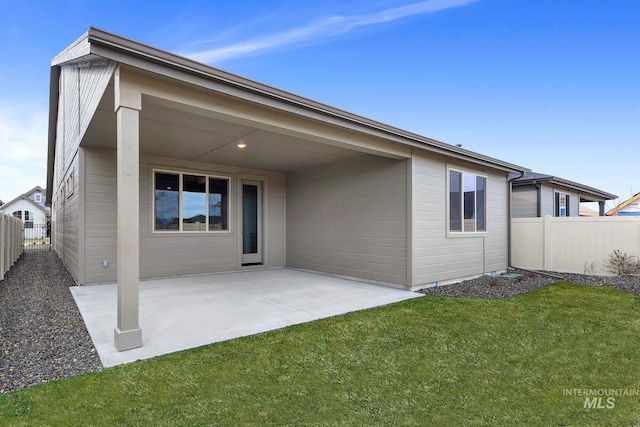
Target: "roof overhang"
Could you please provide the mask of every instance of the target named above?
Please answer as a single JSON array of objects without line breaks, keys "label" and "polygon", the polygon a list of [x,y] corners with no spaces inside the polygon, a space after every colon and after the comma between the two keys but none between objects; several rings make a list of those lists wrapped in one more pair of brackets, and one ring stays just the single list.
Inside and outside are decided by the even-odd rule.
[{"label": "roof overhang", "polygon": [[[336,126],[407,147],[432,153],[502,171],[521,174],[529,171],[529,169],[394,127],[357,115],[214,68],[204,64],[92,27],[51,61],[51,67],[48,148],[48,164],[47,187],[52,189],[57,125],[60,67],[66,65],[82,66],[93,62],[108,60],[211,90],[262,106],[275,109],[332,126]],[[47,192],[47,204],[50,205],[52,190]]]},{"label": "roof overhang", "polygon": [[617,214],[619,211],[639,200],[640,200],[640,193],[638,193],[633,196],[612,209],[608,211],[607,211],[605,215],[610,216]]},{"label": "roof overhang", "polygon": [[8,208],[15,203],[21,200],[23,200],[29,203],[37,209],[45,213],[46,214],[48,214],[47,210],[45,209],[37,203],[32,200],[24,194],[23,194],[4,204],[0,206],[0,210],[4,211],[7,207]]},{"label": "roof overhang", "polygon": [[617,196],[595,188],[557,177],[548,175],[532,174],[532,176],[525,175],[519,178],[513,180],[513,187],[532,185],[544,183],[565,188],[569,190],[577,191],[580,195],[580,202],[596,202],[615,199]]}]

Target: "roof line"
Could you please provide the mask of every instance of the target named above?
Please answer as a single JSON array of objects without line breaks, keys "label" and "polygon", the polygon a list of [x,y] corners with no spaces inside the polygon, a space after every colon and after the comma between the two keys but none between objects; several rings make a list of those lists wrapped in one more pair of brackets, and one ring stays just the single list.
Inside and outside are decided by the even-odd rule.
[{"label": "roof line", "polygon": [[25,200],[29,202],[40,209],[41,210],[46,213],[48,213],[46,209],[39,205],[39,204],[28,197],[27,198],[26,193],[18,196],[9,202],[4,204],[0,206],[0,210],[3,210],[8,206],[19,200]]},{"label": "roof line", "polygon": [[636,201],[640,199],[640,193],[637,193],[637,194],[633,196],[627,200],[621,203],[617,206],[605,213],[606,216],[611,216],[618,212],[620,210]]},{"label": "roof line", "polygon": [[104,31],[91,26],[87,33],[89,42],[125,52],[143,58],[147,60],[194,74],[267,97],[308,110],[332,117],[413,142],[415,147],[424,149],[435,148],[446,154],[470,158],[508,170],[523,171],[529,171],[529,169],[458,147],[430,138],[407,131],[355,114],[261,83],[245,78],[175,54]]},{"label": "roof line", "polygon": [[[512,172],[530,172],[528,168],[523,167],[420,135],[373,120],[266,85],[198,62],[91,26],[83,35],[66,48],[52,60],[50,86],[48,168],[53,169],[55,158],[56,125],[58,114],[58,99],[60,66],[92,56],[99,56],[122,63],[122,54],[146,62],[152,63],[224,85],[239,91],[235,96],[240,96],[248,92],[299,108],[299,112],[287,110],[292,113],[305,114],[304,111],[318,114],[320,120],[330,123],[329,118],[342,122],[342,128],[347,122],[359,128],[354,130],[374,136],[386,138],[401,144],[427,151],[433,152],[501,170]],[[53,189],[53,175],[48,173],[47,180],[47,187]],[[52,190],[47,193],[46,205],[51,205]]]},{"label": "roof line", "polygon": [[528,177],[528,174],[514,180],[514,185],[526,185],[538,182],[547,182],[553,184],[561,185],[570,188],[602,198],[606,200],[612,200],[618,197],[617,196],[601,190],[585,185],[572,181],[550,175],[535,174],[533,177]]}]

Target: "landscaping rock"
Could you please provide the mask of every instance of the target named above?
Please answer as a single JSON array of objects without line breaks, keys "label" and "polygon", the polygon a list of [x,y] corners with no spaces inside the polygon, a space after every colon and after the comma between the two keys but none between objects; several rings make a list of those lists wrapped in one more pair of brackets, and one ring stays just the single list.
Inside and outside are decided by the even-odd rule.
[{"label": "landscaping rock", "polygon": [[496,299],[503,299],[519,294],[530,292],[542,287],[561,281],[566,281],[589,286],[608,286],[640,295],[640,279],[636,276],[627,276],[621,277],[615,276],[607,277],[577,274],[532,272],[514,269],[510,269],[505,274],[518,276],[511,278],[487,275],[453,284],[428,288],[418,291],[426,295]]},{"label": "landscaping rock", "polygon": [[[24,253],[0,283],[0,394],[35,384],[101,370],[102,365],[69,288],[76,285],[72,277],[54,252]],[[562,280],[593,286],[609,286],[640,295],[640,277],[604,277],[555,273],[551,275],[510,269],[507,273],[516,275],[511,278],[484,276],[454,284],[420,290],[423,294],[444,296],[501,299],[528,292]]]},{"label": "landscaping rock", "polygon": [[76,285],[72,277],[54,252],[35,252],[23,254],[0,283],[0,394],[35,384],[101,370],[102,365],[69,288]]}]

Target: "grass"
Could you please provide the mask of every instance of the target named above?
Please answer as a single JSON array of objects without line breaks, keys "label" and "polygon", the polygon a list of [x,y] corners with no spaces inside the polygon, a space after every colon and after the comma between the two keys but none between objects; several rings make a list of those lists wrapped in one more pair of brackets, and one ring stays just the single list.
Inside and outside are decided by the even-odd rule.
[{"label": "grass", "polygon": [[640,425],[640,396],[616,396],[614,409],[584,409],[585,396],[566,396],[564,389],[623,389],[640,393],[640,355],[637,348],[640,335],[640,297],[612,289],[561,283],[502,301],[425,297],[217,344],[108,369],[101,372],[35,386],[0,397],[0,425],[390,425]]}]

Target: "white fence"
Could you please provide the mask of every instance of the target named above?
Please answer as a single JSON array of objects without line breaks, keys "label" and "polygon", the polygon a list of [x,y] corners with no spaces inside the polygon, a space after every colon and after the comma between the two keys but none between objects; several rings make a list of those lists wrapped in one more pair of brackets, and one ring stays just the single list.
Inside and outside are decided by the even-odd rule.
[{"label": "white fence", "polygon": [[609,256],[616,250],[629,254],[640,255],[640,218],[626,217],[567,217],[559,218],[547,216],[543,218],[518,218],[512,220],[511,266],[528,269],[586,274],[610,275],[606,267]]},{"label": "white fence", "polygon": [[23,250],[23,221],[12,216],[0,214],[0,280],[4,279],[5,274],[21,255]]}]

